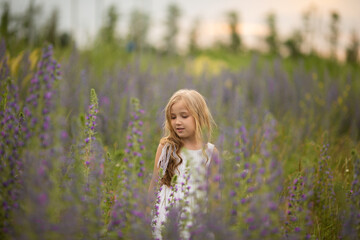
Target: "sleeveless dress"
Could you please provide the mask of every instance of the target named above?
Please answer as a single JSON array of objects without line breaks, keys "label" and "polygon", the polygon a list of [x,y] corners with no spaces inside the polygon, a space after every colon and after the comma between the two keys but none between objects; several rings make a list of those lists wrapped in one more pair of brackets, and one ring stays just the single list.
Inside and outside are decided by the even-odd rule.
[{"label": "sleeveless dress", "polygon": [[[205,191],[204,186],[206,182],[206,171],[210,164],[212,155],[213,153],[214,145],[208,142],[205,151],[208,158],[202,153],[202,149],[196,150],[190,150],[185,148],[181,148],[180,155],[183,161],[177,168],[179,170],[174,172],[177,176],[177,180],[172,189],[166,185],[162,185],[159,190],[156,197],[156,203],[155,208],[152,213],[153,219],[152,218],[153,234],[154,238],[160,240],[162,239],[161,232],[162,226],[165,224],[169,208],[172,206],[178,206],[181,201],[184,207],[184,202],[187,202],[183,210],[191,214],[188,214],[187,225],[181,233],[184,239],[189,239],[189,233],[186,229],[192,225],[191,216],[196,208],[196,199],[203,199],[205,196]],[[162,154],[159,159],[159,166],[163,153]]]}]

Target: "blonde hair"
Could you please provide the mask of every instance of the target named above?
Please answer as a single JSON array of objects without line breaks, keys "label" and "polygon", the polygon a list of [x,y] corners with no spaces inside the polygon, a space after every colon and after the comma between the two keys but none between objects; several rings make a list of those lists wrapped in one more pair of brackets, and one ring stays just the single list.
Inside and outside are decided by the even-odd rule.
[{"label": "blonde hair", "polygon": [[181,138],[177,135],[176,131],[172,128],[171,121],[171,109],[174,104],[182,100],[184,103],[190,114],[195,120],[195,135],[196,139],[202,141],[202,151],[208,161],[208,156],[206,155],[205,148],[206,143],[210,141],[212,136],[213,126],[215,126],[215,123],[205,101],[204,97],[201,94],[194,90],[185,89],[181,89],[174,93],[170,99],[164,110],[165,112],[164,135],[160,142],[160,143],[164,145],[167,143],[171,145],[175,150],[176,148],[176,153],[180,160],[178,163],[174,157],[170,158],[168,166],[161,181],[164,185],[170,186],[172,177],[175,175],[175,171],[180,164],[182,163],[182,159],[179,153],[183,145]]}]

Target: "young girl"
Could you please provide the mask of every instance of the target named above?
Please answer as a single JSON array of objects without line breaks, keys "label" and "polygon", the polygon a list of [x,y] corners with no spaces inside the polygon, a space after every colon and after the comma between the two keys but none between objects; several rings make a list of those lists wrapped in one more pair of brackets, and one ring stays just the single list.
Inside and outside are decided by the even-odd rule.
[{"label": "young girl", "polygon": [[[188,204],[187,211],[191,213],[196,207],[196,198],[203,197],[201,194],[201,184],[203,184],[206,171],[211,161],[218,153],[214,145],[208,142],[211,136],[214,121],[203,97],[197,91],[193,90],[182,89],[174,93],[170,99],[165,109],[165,121],[164,128],[165,136],[161,139],[156,153],[153,176],[149,189],[149,196],[152,201],[155,195],[154,190],[157,181],[160,177],[160,189],[156,198],[157,203],[153,213],[153,219],[152,223],[154,236],[157,239],[161,239],[161,229],[165,222],[167,217],[169,207],[175,205],[185,197]],[[189,233],[185,230],[183,238],[189,238]],[[171,184],[176,174],[176,183]],[[159,176],[161,168],[162,176]],[[191,225],[191,218],[188,224]]]}]

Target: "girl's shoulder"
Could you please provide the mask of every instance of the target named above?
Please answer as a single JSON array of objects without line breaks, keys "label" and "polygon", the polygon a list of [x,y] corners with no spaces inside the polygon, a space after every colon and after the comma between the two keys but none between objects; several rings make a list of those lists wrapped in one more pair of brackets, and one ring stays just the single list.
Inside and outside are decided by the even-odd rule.
[{"label": "girl's shoulder", "polygon": [[215,147],[215,145],[209,142],[207,144],[207,149],[214,149]]},{"label": "girl's shoulder", "polygon": [[219,158],[219,152],[215,145],[209,142],[207,144],[207,148],[206,150],[208,155],[209,155],[211,159],[215,158]]},{"label": "girl's shoulder", "polygon": [[217,152],[217,150],[214,144],[213,144],[209,142],[208,142],[206,147],[206,151],[207,155],[211,157],[216,150]]},{"label": "girl's shoulder", "polygon": [[217,151],[217,150],[214,144],[209,142],[208,141],[206,148],[206,150],[213,152],[214,150]]}]

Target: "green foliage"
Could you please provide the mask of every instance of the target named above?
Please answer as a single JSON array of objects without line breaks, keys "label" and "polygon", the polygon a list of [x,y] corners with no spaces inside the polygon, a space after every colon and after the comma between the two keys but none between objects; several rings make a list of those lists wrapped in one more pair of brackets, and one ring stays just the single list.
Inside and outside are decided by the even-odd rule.
[{"label": "green foliage", "polygon": [[348,63],[356,65],[358,63],[359,59],[359,55],[360,41],[355,30],[354,30],[351,35],[351,38],[348,46],[346,50],[346,60]]},{"label": "green foliage", "polygon": [[240,50],[242,46],[242,42],[240,36],[238,32],[239,21],[239,17],[236,11],[229,11],[227,15],[227,21],[229,26],[230,32],[230,50],[234,53],[235,53]]},{"label": "green foliage", "polygon": [[[191,59],[179,56],[162,56],[150,53],[139,55],[126,52],[116,44],[102,45],[97,48],[81,52],[74,52],[71,59],[63,55],[64,82],[59,81],[59,102],[52,109],[51,120],[56,141],[51,145],[54,149],[41,150],[32,137],[26,150],[25,189],[30,190],[34,185],[34,195],[25,195],[21,202],[25,212],[15,212],[15,221],[24,226],[24,232],[37,236],[41,230],[37,224],[28,220],[35,216],[48,221],[48,230],[69,220],[70,233],[54,232],[46,233],[48,238],[93,238],[116,239],[122,233],[123,238],[135,238],[133,234],[140,234],[139,226],[150,227],[138,216],[147,212],[146,205],[139,200],[146,191],[154,163],[154,156],[161,133],[161,110],[173,89],[188,87],[200,89],[208,98],[210,108],[219,127],[217,137],[224,162],[220,168],[222,172],[222,183],[213,180],[210,186],[212,197],[209,203],[209,211],[216,214],[217,218],[229,225],[231,230],[240,234],[249,230],[244,216],[256,218],[267,215],[275,227],[285,224],[279,212],[286,214],[287,203],[284,199],[288,192],[285,188],[291,185],[297,179],[295,196],[296,200],[305,192],[312,188],[315,194],[304,202],[293,201],[293,209],[302,207],[305,211],[296,215],[299,220],[286,226],[288,232],[295,232],[296,226],[303,226],[303,237],[307,232],[314,238],[335,238],[340,235],[342,226],[340,219],[342,205],[347,202],[354,171],[359,168],[351,154],[352,149],[359,149],[360,130],[356,125],[356,110],[360,89],[359,81],[360,74],[359,69],[345,63],[339,63],[314,56],[280,59],[271,55],[260,55],[249,52],[237,55],[221,50],[202,50]],[[1,79],[1,111],[9,106],[9,80]],[[219,64],[223,68],[218,72],[206,71],[198,72],[193,61],[205,62],[204,58],[213,70]],[[248,131],[248,144],[234,131],[237,119]],[[237,162],[234,144],[237,140],[248,149],[249,155],[239,154],[241,161]],[[277,135],[270,140],[266,139],[269,125],[275,119],[277,123],[276,128]],[[22,76],[16,70],[27,65],[21,65],[10,56],[10,69],[15,69],[16,80]],[[234,194],[240,202],[241,197],[253,199],[253,205],[237,203],[230,196]],[[330,144],[328,149],[321,151],[324,131],[329,133],[326,139]],[[269,199],[277,204],[277,212],[262,204]],[[274,195],[270,194],[279,182],[283,183],[284,189]],[[124,217],[125,223],[114,224],[115,212]],[[304,227],[307,222],[306,208],[311,211],[312,225]],[[71,140],[60,140],[60,130],[67,132]],[[38,211],[41,200],[45,200],[44,212]],[[141,114],[140,101],[147,110],[146,114]],[[19,120],[25,117],[19,110],[15,115]],[[245,175],[245,161],[251,166]],[[252,207],[265,210],[250,213]],[[235,177],[239,178],[239,187],[235,187]],[[96,130],[91,128],[92,121],[96,121]],[[274,177],[277,169],[282,169],[282,173]],[[259,231],[250,236],[259,239]],[[304,189],[300,188],[301,184],[300,177],[303,177]],[[87,167],[86,160],[95,165]],[[216,212],[224,205],[223,213]],[[230,215],[235,208],[238,215]],[[18,58],[27,60],[25,54]],[[315,205],[307,207],[312,200]],[[278,237],[282,232],[272,233]],[[85,127],[90,127],[87,132],[83,131]],[[84,108],[88,102],[91,108]],[[79,229],[70,225],[84,227]],[[90,139],[87,143],[84,135]],[[313,173],[307,169],[316,169]],[[275,182],[266,182],[272,178]],[[276,164],[271,166],[275,158]],[[271,152],[271,157],[265,154]],[[37,116],[42,114],[36,111]]]},{"label": "green foliage", "polygon": [[199,48],[199,44],[198,43],[200,22],[199,18],[196,18],[193,23],[189,34],[189,38],[188,51],[190,54],[194,54],[198,52]]},{"label": "green foliage", "polygon": [[179,19],[181,15],[181,11],[179,7],[174,3],[173,3],[168,6],[167,10],[166,25],[166,29],[164,39],[164,50],[166,53],[173,54],[177,52],[177,37],[180,30],[179,27]]},{"label": "green foliage", "polygon": [[138,9],[134,9],[130,14],[129,29],[128,39],[129,43],[127,44],[133,44],[134,46],[129,45],[128,48],[130,47],[134,47],[135,49],[139,51],[144,49],[147,45],[148,44],[147,39],[149,31],[150,23],[150,18],[148,14]]},{"label": "green foliage", "polygon": [[99,32],[99,36],[103,42],[108,43],[113,43],[116,39],[116,32],[115,32],[119,16],[115,5],[112,5],[108,8],[104,26],[103,26]]},{"label": "green foliage", "polygon": [[303,38],[302,34],[299,30],[295,30],[291,36],[290,38],[285,41],[285,45],[288,49],[289,53],[290,56],[296,58],[301,56],[302,54],[302,48]]},{"label": "green foliage", "polygon": [[340,16],[336,11],[332,11],[330,15],[331,16],[330,25],[329,30],[330,28],[329,40],[330,50],[330,54],[333,59],[337,59],[337,52],[338,44],[340,33],[339,23],[340,21]]},{"label": "green foliage", "polygon": [[271,12],[266,15],[266,19],[265,19],[267,27],[267,34],[265,38],[265,42],[267,45],[268,52],[275,55],[279,55],[280,54],[279,49],[279,40],[276,18],[276,14]]}]

